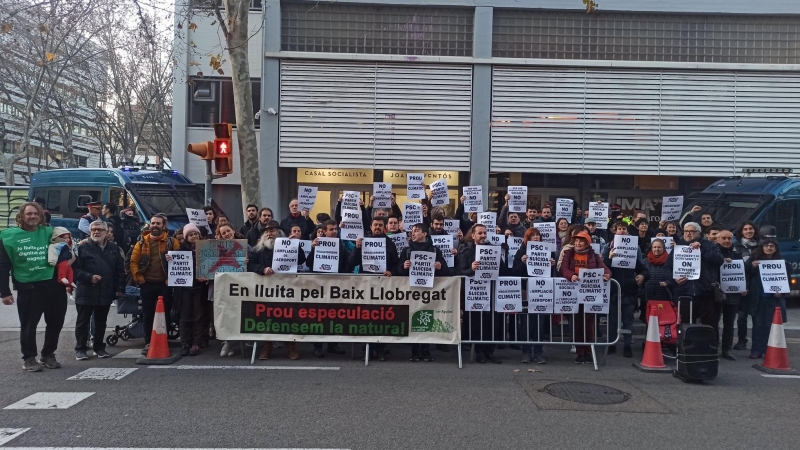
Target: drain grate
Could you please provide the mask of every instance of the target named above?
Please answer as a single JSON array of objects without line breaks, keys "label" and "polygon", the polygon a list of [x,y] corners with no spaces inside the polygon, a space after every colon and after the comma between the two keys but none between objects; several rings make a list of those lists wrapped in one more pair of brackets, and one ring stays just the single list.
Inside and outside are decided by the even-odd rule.
[{"label": "drain grate", "polygon": [[630,399],[630,394],[611,387],[597,384],[578,382],[557,382],[546,386],[541,390],[544,392],[558,398],[578,403],[600,405],[609,405],[622,403]]}]

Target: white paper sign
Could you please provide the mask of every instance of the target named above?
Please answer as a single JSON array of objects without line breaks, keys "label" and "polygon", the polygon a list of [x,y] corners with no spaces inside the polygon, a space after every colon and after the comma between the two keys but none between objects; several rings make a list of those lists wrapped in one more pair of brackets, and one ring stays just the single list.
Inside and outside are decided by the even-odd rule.
[{"label": "white paper sign", "polygon": [[337,273],[339,268],[339,238],[334,238],[321,237],[316,239],[318,244],[314,249],[314,259],[312,267],[314,272],[329,273]]},{"label": "white paper sign", "polygon": [[764,293],[772,293],[789,294],[790,290],[785,261],[783,260],[760,261],[760,275]]},{"label": "white paper sign", "polygon": [[590,245],[594,252],[596,254],[600,255],[601,253],[602,247],[601,249],[601,244],[597,243],[591,243]]},{"label": "white paper sign", "polygon": [[391,208],[391,203],[392,183],[380,182],[374,182],[373,185],[373,193],[374,199],[372,207],[375,208],[380,208],[384,209]]},{"label": "white paper sign", "polygon": [[307,210],[312,210],[315,204],[317,196],[318,188],[309,186],[302,186],[302,185],[298,187],[298,204],[300,211]]},{"label": "white paper sign", "polygon": [[405,249],[409,246],[408,242],[408,238],[405,232],[401,232],[399,233],[393,234],[389,236],[395,244],[398,254],[398,258],[402,253]]},{"label": "white paper sign", "polygon": [[569,222],[571,222],[573,214],[573,200],[570,199],[558,198],[556,202],[556,210],[555,215],[557,220],[561,218],[565,218]]},{"label": "white paper sign", "polygon": [[589,269],[581,268],[578,273],[579,279],[578,302],[584,304],[603,304],[603,286],[605,282],[603,279],[604,271],[602,268],[596,269]]},{"label": "white paper sign", "polygon": [[192,287],[194,279],[194,268],[192,255],[192,251],[169,251],[168,254],[171,258],[168,262],[168,286],[173,287]]},{"label": "white paper sign", "polygon": [[637,236],[623,235],[614,235],[614,248],[613,250],[615,254],[612,258],[612,267],[631,269],[635,269],[639,249]]},{"label": "white paper sign", "polygon": [[496,280],[499,275],[499,270],[501,262],[501,249],[499,246],[483,245],[476,245],[476,259],[479,263],[479,268],[475,272],[474,279],[485,280]]},{"label": "white paper sign", "polygon": [[526,251],[530,252],[531,251],[535,251],[553,253],[556,251],[556,247],[555,243],[548,242],[534,241],[530,241],[527,243],[527,247]]},{"label": "white paper sign", "polygon": [[554,278],[554,313],[559,314],[578,314],[578,294],[579,282],[572,282],[562,278]]},{"label": "white paper sign", "polygon": [[684,196],[667,196],[663,197],[662,204],[661,220],[667,221],[671,221],[680,219],[680,215],[683,209]]},{"label": "white paper sign", "polygon": [[659,239],[663,241],[664,241],[666,252],[669,254],[671,254],[674,247],[674,242],[673,237],[654,237],[652,238],[651,239],[651,243],[656,240]]},{"label": "white paper sign", "polygon": [[[466,286],[465,305],[465,311],[490,311],[490,293],[491,281],[487,280],[479,280],[471,278],[467,278],[465,281]],[[466,317],[464,320],[468,320]],[[464,326],[469,326],[465,324]]]},{"label": "white paper sign", "polygon": [[199,228],[205,228],[211,235],[211,230],[206,218],[205,213],[202,209],[198,209],[186,208],[187,215],[189,222],[193,224]]},{"label": "white paper sign", "polygon": [[525,213],[527,209],[527,186],[509,186],[508,189],[509,200],[508,201],[508,211],[511,212]]},{"label": "white paper sign", "polygon": [[431,184],[430,186],[432,194],[431,203],[432,206],[440,206],[449,204],[448,191],[446,180],[438,180]]},{"label": "white paper sign", "polygon": [[520,277],[503,277],[497,279],[495,294],[495,312],[516,313],[522,312],[522,282]]},{"label": "white paper sign", "polygon": [[463,194],[465,198],[464,204],[465,212],[468,213],[478,213],[484,211],[483,203],[482,186],[465,186],[463,189]]},{"label": "white paper sign", "polygon": [[423,223],[422,210],[422,205],[417,203],[403,203],[404,210],[403,215],[403,224],[406,231],[410,231],[412,226],[419,223]]},{"label": "white paper sign", "polygon": [[341,210],[343,214],[346,211],[360,211],[360,193],[357,191],[344,191],[341,204]]},{"label": "white paper sign", "polygon": [[406,177],[407,181],[407,185],[424,185],[424,174],[420,173],[408,173]]},{"label": "white paper sign", "polygon": [[523,238],[519,237],[512,237],[507,238],[506,242],[509,248],[508,253],[508,267],[513,268],[514,259],[517,253],[522,246]]},{"label": "white paper sign", "polygon": [[675,246],[673,254],[673,278],[677,279],[685,277],[690,280],[697,280],[700,278],[701,264],[701,253],[700,249],[693,249],[689,246],[682,246]]},{"label": "white paper sign", "polygon": [[430,237],[433,245],[439,249],[447,264],[447,266],[451,268],[454,267],[454,261],[455,259],[452,253],[453,245],[453,236],[449,235],[431,235]]},{"label": "white paper sign", "polygon": [[272,262],[272,268],[275,273],[297,273],[297,266],[299,247],[299,241],[295,239],[283,238],[280,237],[275,239]]},{"label": "white paper sign", "polygon": [[555,247],[556,241],[556,230],[554,222],[543,222],[541,223],[534,223],[533,226],[539,230],[542,238],[542,241],[552,243]]},{"label": "white paper sign", "polygon": [[597,229],[607,229],[608,224],[608,220],[609,202],[594,202],[589,204],[589,218],[594,219]]},{"label": "white paper sign", "polygon": [[497,212],[481,212],[477,214],[477,223],[483,225],[490,231],[496,231],[497,216]]},{"label": "white paper sign", "polygon": [[526,267],[527,265],[527,272],[530,277],[551,277],[551,252],[536,250],[533,248],[539,248],[536,242],[528,242]]},{"label": "white paper sign", "polygon": [[729,263],[723,263],[720,269],[720,289],[725,293],[741,293],[747,290],[746,285],[745,269],[743,260],[733,260]]},{"label": "white paper sign", "polygon": [[362,263],[361,267],[365,272],[380,273],[387,271],[386,239],[382,238],[364,238],[361,243]]},{"label": "white paper sign", "polygon": [[503,234],[498,234],[493,231],[487,231],[487,241],[490,245],[499,246],[506,242],[506,236]]},{"label": "white paper sign", "polygon": [[362,218],[362,210],[342,210],[342,222],[340,232],[341,239],[346,240],[354,241],[360,238],[364,237],[364,228]]},{"label": "white paper sign", "polygon": [[457,237],[459,228],[459,221],[454,219],[445,219],[444,224],[444,228],[447,233],[452,236]]},{"label": "white paper sign", "polygon": [[417,287],[432,288],[434,284],[434,276],[435,270],[434,265],[436,261],[436,254],[433,252],[422,252],[412,251],[410,254],[411,265],[409,269],[409,282],[411,287]]},{"label": "white paper sign", "polygon": [[553,302],[554,296],[554,278],[528,278],[527,287],[528,313],[535,314],[553,314],[554,306]]}]

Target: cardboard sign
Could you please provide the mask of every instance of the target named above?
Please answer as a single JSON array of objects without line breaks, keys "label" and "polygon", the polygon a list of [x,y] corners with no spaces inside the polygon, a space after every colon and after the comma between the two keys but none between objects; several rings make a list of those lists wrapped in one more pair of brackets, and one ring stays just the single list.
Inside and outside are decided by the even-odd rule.
[{"label": "cardboard sign", "polygon": [[360,209],[355,211],[349,210],[342,210],[342,222],[340,232],[341,239],[353,241],[364,237],[364,228],[362,218],[362,212]]},{"label": "cardboard sign", "polygon": [[387,271],[386,239],[382,238],[364,238],[361,243],[362,264],[360,265],[365,272],[379,273],[383,273]]},{"label": "cardboard sign", "polygon": [[554,308],[554,278],[529,278],[527,285],[528,314],[553,314]]},{"label": "cardboard sign", "polygon": [[761,261],[759,265],[760,269],[760,276],[764,293],[772,293],[789,294],[790,290],[785,261],[783,260],[771,260],[767,261]]},{"label": "cardboard sign", "polygon": [[434,280],[436,256],[435,252],[422,252],[412,251],[410,254],[411,265],[409,269],[409,282],[411,287],[415,287],[432,288],[434,284]]},{"label": "cardboard sign", "polygon": [[477,223],[485,226],[488,231],[495,231],[497,222],[497,212],[481,212],[477,214]]},{"label": "cardboard sign", "polygon": [[480,280],[471,278],[467,278],[465,281],[466,292],[465,301],[465,311],[490,311],[490,301],[491,281],[487,280]]},{"label": "cardboard sign", "polygon": [[662,204],[661,220],[668,221],[680,220],[680,215],[683,209],[684,197],[682,196],[667,196],[663,197]]},{"label": "cardboard sign", "polygon": [[514,259],[517,253],[522,246],[523,238],[519,237],[512,237],[507,238],[506,242],[509,248],[508,253],[508,267],[513,268]]},{"label": "cardboard sign", "polygon": [[495,294],[495,312],[516,313],[522,312],[522,282],[520,277],[503,277],[497,279]]},{"label": "cardboard sign", "polygon": [[219,273],[234,272],[247,272],[246,262],[248,247],[247,240],[201,240],[196,243],[197,267],[197,277],[211,280],[215,278],[215,274]]},{"label": "cardboard sign", "polygon": [[453,236],[449,235],[431,235],[430,237],[433,245],[439,249],[447,264],[447,266],[451,268],[454,267],[455,258],[452,253],[453,245]]},{"label": "cardboard sign", "polygon": [[209,235],[212,235],[211,230],[206,218],[205,213],[202,209],[197,209],[187,208],[186,210],[189,223],[193,224],[199,228],[204,228],[208,231]]},{"label": "cardboard sign", "polygon": [[540,223],[534,223],[533,227],[539,229],[543,242],[547,242],[552,243],[555,247],[556,241],[556,230],[554,222],[544,222]]},{"label": "cardboard sign", "polygon": [[482,186],[465,186],[463,189],[463,196],[465,197],[464,208],[466,213],[478,213],[483,211],[484,209],[483,203]]},{"label": "cardboard sign", "polygon": [[684,277],[690,280],[697,280],[700,278],[701,264],[701,253],[700,249],[693,249],[689,246],[675,246],[673,254],[673,278],[678,279]]},{"label": "cardboard sign", "polygon": [[608,225],[609,202],[594,202],[589,204],[589,218],[594,219],[597,229],[607,229]]},{"label": "cardboard sign", "polygon": [[572,282],[562,278],[554,278],[554,313],[559,314],[578,314],[578,296],[579,282]]},{"label": "cardboard sign", "polygon": [[508,204],[508,211],[511,212],[525,213],[527,210],[527,194],[528,190],[527,186],[508,186],[508,193],[509,197]]},{"label": "cardboard sign", "polygon": [[273,253],[272,268],[275,273],[297,273],[297,265],[299,249],[299,241],[295,239],[281,238],[276,238]]},{"label": "cardboard sign", "polygon": [[399,233],[393,234],[389,236],[395,244],[398,254],[398,258],[402,253],[409,245],[406,233],[401,232]]},{"label": "cardboard sign", "polygon": [[374,200],[372,206],[373,208],[377,208],[386,209],[391,208],[391,203],[392,183],[380,182],[374,182],[373,185],[373,192]]},{"label": "cardboard sign", "polygon": [[321,237],[316,239],[318,244],[314,250],[314,260],[312,264],[312,268],[314,272],[333,273],[338,273],[339,265],[339,238],[334,238]]},{"label": "cardboard sign", "polygon": [[611,266],[614,267],[629,269],[635,269],[638,255],[638,236],[622,235],[614,235],[614,248],[613,250],[615,254],[612,258],[612,262]]},{"label": "cardboard sign", "polygon": [[499,275],[499,270],[501,262],[501,249],[499,246],[483,245],[476,245],[475,257],[479,264],[478,270],[475,271],[474,279],[485,280],[496,280]]},{"label": "cardboard sign", "polygon": [[430,185],[432,194],[431,205],[435,207],[449,204],[448,189],[446,180],[442,179],[436,181]]},{"label": "cardboard sign", "polygon": [[189,287],[193,286],[194,276],[194,271],[192,255],[192,251],[167,251],[170,258],[168,262],[168,286],[173,287]]},{"label": "cardboard sign", "polygon": [[357,191],[344,191],[342,198],[341,207],[342,214],[346,211],[360,211],[360,193]]},{"label": "cardboard sign", "polygon": [[317,196],[318,188],[309,186],[302,186],[302,185],[298,187],[298,206],[301,211],[306,210],[311,211],[315,204]]},{"label": "cardboard sign", "polygon": [[556,220],[561,218],[565,218],[569,222],[571,222],[573,214],[573,200],[570,199],[558,198],[556,202],[556,207],[555,214]]},{"label": "cardboard sign", "polygon": [[743,260],[733,260],[729,263],[723,263],[720,269],[720,289],[725,293],[741,293],[747,290],[746,285],[746,280],[744,262]]},{"label": "cardboard sign", "polygon": [[412,226],[419,223],[423,223],[422,209],[422,205],[417,203],[403,203],[404,210],[403,215],[403,224],[406,231],[410,231]]}]

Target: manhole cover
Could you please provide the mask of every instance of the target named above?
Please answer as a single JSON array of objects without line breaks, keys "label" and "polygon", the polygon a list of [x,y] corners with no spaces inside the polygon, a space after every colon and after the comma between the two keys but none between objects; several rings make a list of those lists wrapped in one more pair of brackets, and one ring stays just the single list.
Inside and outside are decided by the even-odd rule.
[{"label": "manhole cover", "polygon": [[555,397],[574,402],[586,404],[603,405],[607,405],[623,403],[629,399],[630,395],[624,392],[614,388],[597,384],[577,382],[559,382],[544,386],[543,391]]}]

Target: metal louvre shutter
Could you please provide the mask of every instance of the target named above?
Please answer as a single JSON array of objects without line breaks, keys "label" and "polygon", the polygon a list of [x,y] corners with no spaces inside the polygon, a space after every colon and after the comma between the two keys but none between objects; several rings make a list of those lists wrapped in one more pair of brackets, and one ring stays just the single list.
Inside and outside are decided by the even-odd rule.
[{"label": "metal louvre shutter", "polygon": [[469,171],[470,167],[472,77],[472,68],[468,66],[443,66],[391,65],[379,64],[377,68],[376,97],[375,169],[394,169],[400,167],[435,170],[441,169]]},{"label": "metal louvre shutter", "polygon": [[280,161],[281,167],[305,167],[316,165],[335,168],[428,169],[469,170],[471,138],[471,66],[450,66],[290,61],[283,61],[281,65]]}]

